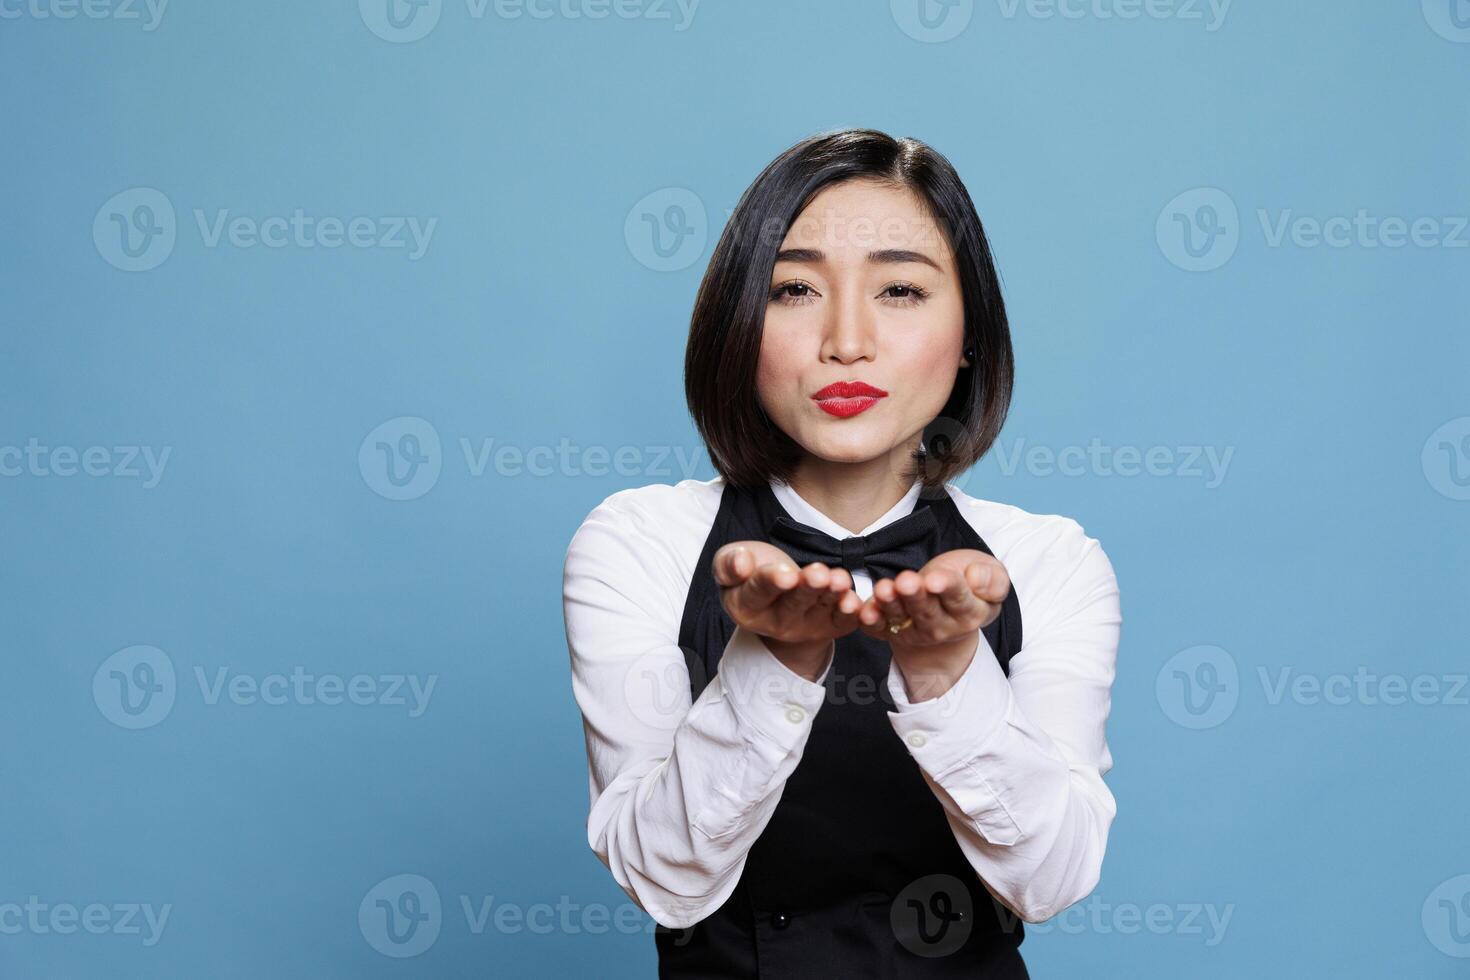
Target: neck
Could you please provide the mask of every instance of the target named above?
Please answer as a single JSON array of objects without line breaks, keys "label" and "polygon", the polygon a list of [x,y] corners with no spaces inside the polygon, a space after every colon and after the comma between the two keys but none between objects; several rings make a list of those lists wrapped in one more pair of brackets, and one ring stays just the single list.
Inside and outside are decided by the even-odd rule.
[{"label": "neck", "polygon": [[827,460],[808,454],[798,465],[789,482],[798,495],[838,524],[856,534],[892,508],[912,487],[912,482],[905,482],[904,471],[910,467],[910,454],[918,445],[900,446],[889,453],[864,462],[852,463]]}]

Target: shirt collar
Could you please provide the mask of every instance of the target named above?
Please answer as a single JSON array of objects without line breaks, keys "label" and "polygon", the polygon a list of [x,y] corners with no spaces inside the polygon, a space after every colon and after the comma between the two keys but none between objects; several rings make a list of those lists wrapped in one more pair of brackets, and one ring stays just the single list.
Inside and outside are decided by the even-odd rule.
[{"label": "shirt collar", "polygon": [[[853,532],[834,521],[798,495],[788,484],[771,480],[770,485],[773,494],[792,519],[822,531],[839,540],[852,536]],[[893,522],[912,513],[922,488],[922,481],[916,480],[907,492],[886,512],[862,530],[860,535],[868,535]]]}]

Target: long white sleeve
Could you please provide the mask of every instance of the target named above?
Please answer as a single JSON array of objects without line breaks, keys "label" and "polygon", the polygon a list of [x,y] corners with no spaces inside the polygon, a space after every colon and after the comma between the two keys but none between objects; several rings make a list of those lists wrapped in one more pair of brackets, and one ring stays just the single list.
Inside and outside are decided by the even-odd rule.
[{"label": "long white sleeve", "polygon": [[717,909],[737,886],[748,852],[774,813],[787,779],[800,760],[825,689],[784,667],[757,636],[738,628],[724,652],[717,673],[692,705],[687,665],[677,639],[690,572],[668,539],[671,524],[655,520],[617,493],[593,510],[571,540],[564,566],[563,601],[574,694],[584,719],[591,799],[587,842],[627,894],[659,923],[675,929],[694,924]]},{"label": "long white sleeve", "polygon": [[993,895],[1028,923],[1045,920],[1089,894],[1097,884],[1116,804],[1102,777],[1113,765],[1104,735],[1121,625],[1117,583],[1110,563],[1099,544],[1068,518],[1051,518],[996,554],[1010,573],[1022,606],[1023,648],[1012,660],[1007,680],[982,635],[973,661],[953,688],[936,698],[910,704],[898,665],[892,667],[887,681],[897,709],[888,716],[943,805],[962,850]]}]

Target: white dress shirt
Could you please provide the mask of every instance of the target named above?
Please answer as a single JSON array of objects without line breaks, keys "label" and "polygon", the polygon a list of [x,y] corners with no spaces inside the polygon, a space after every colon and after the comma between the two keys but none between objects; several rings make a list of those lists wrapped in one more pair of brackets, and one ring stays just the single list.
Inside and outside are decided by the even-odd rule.
[{"label": "white dress shirt", "polygon": [[[803,751],[825,688],[789,670],[754,633],[736,627],[712,680],[691,705],[689,673],[677,639],[689,584],[719,506],[724,480],[719,477],[616,491],[591,511],[570,542],[564,566],[564,610],[575,697],[583,717],[590,777],[589,844],[627,894],[660,924],[681,929],[716,911],[736,887],[752,845],[766,826]],[[911,704],[897,665],[886,678],[896,709],[887,715],[941,804],[963,852],[989,891],[1027,922],[1043,921],[1089,894],[1096,886],[1116,805],[1102,777],[1113,765],[1104,735],[1121,623],[1117,582],[1104,550],[1074,520],[971,497],[949,483],[946,492],[1010,574],[1021,607],[1023,646],[1004,675],[982,633],[975,656],[956,684],[941,696]],[[840,539],[852,535],[783,484],[771,488],[791,517]],[[921,486],[917,482],[896,505],[860,533],[868,534],[912,512]],[[853,572],[855,591],[866,600],[873,588],[866,572]]]}]

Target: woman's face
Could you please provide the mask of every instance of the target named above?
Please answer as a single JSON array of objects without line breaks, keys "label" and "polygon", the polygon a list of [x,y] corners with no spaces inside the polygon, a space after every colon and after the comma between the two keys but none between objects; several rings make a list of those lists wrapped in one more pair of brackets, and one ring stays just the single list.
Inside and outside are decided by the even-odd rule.
[{"label": "woman's face", "polygon": [[[810,454],[831,462],[862,463],[899,452],[902,462],[949,399],[958,369],[969,362],[962,356],[964,309],[954,258],[940,227],[915,192],[862,178],[827,186],[808,204],[783,239],[772,274],[757,371],[758,398],[771,419]],[[842,382],[856,382],[876,390],[869,395],[830,389]]]}]

